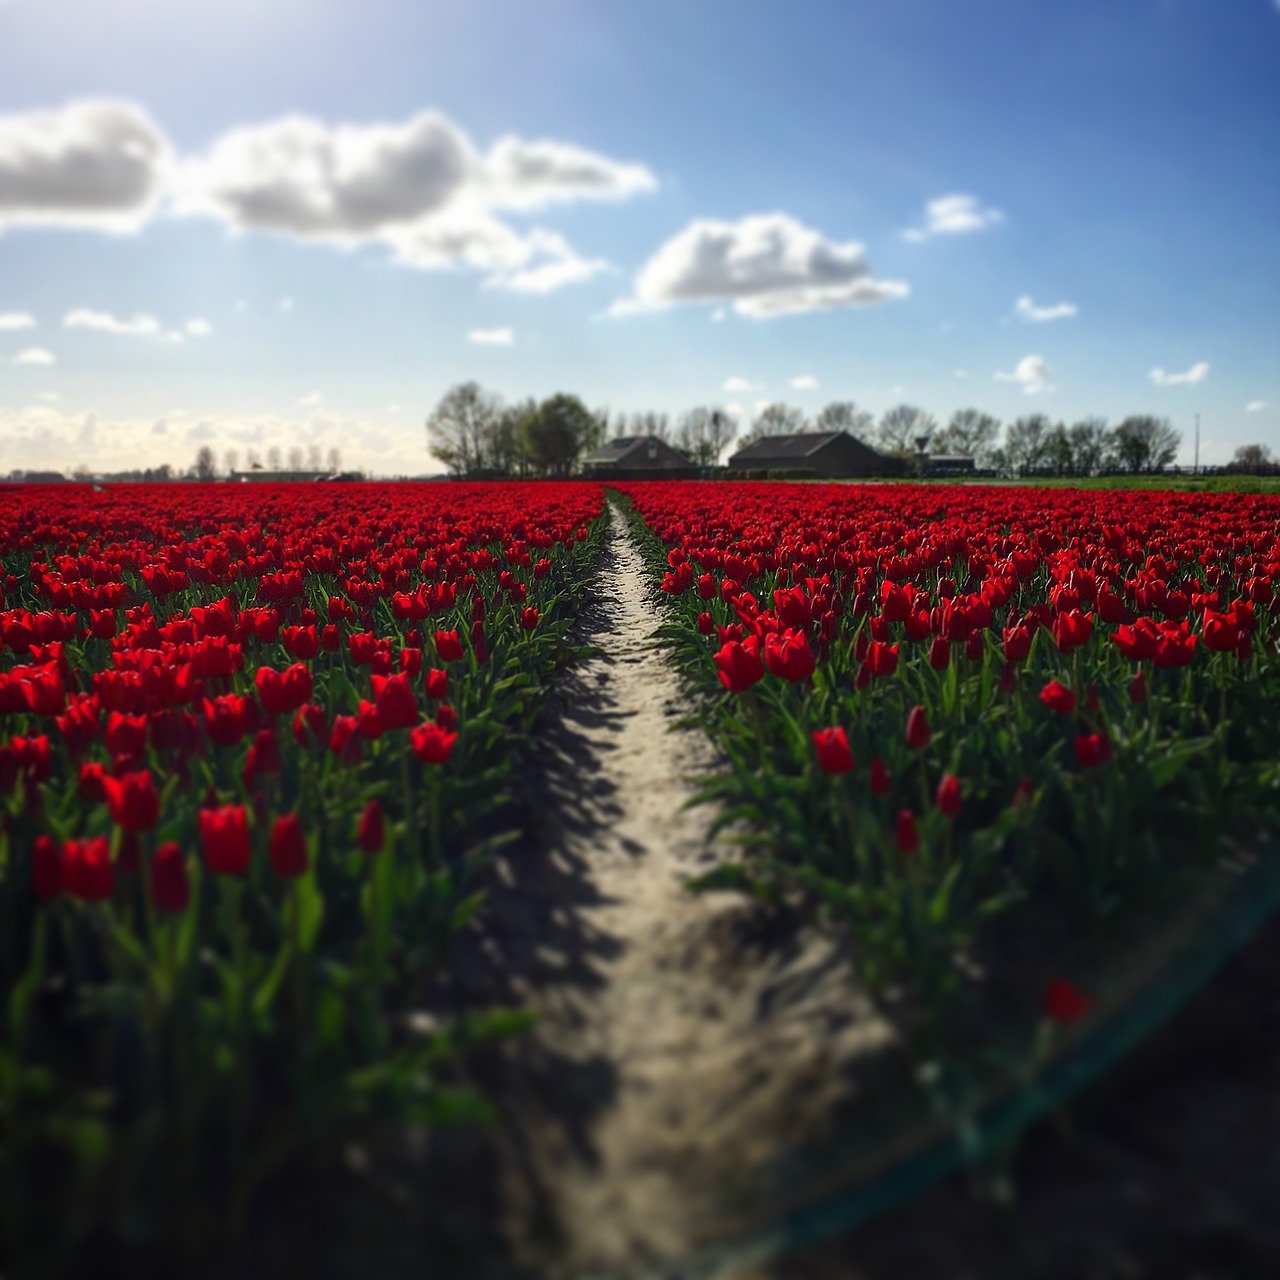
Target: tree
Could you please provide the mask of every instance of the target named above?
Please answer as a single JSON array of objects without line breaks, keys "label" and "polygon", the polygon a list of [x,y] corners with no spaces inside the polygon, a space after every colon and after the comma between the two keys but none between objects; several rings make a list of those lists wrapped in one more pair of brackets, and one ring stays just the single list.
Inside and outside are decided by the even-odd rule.
[{"label": "tree", "polygon": [[804,433],[808,425],[802,410],[784,403],[776,402],[768,405],[758,412],[752,423],[752,430],[739,442],[743,447],[764,438]]},{"label": "tree", "polygon": [[491,459],[493,439],[500,413],[500,402],[473,381],[453,386],[444,394],[426,423],[430,454],[443,463],[456,475],[473,475],[485,468]]},{"label": "tree", "polygon": [[327,469],[331,474],[335,474],[341,471],[342,464],[341,457],[341,451],[337,446],[333,446],[327,451],[326,458],[326,463]]},{"label": "tree", "polygon": [[596,420],[576,396],[560,393],[548,399],[522,421],[520,430],[526,454],[535,473],[556,476],[568,476],[581,452],[591,447],[598,428]]},{"label": "tree", "polygon": [[1067,429],[1064,424],[1060,423],[1051,429],[1045,437],[1043,451],[1043,465],[1059,476],[1071,473],[1073,466],[1073,453]]},{"label": "tree", "polygon": [[246,450],[246,463],[249,470],[261,470],[262,466],[261,455],[259,450],[255,448],[250,448]]},{"label": "tree", "polygon": [[859,408],[854,401],[830,402],[820,412],[814,422],[815,430],[821,432],[834,432],[845,431],[853,437],[870,442],[875,430],[874,418],[872,414]]},{"label": "tree", "polygon": [[323,468],[323,453],[320,445],[313,443],[307,447],[306,467],[309,471],[316,472],[320,472]]},{"label": "tree", "polygon": [[537,403],[530,398],[523,401],[503,408],[500,413],[493,434],[490,455],[492,469],[504,475],[528,475],[529,459],[526,452],[523,422],[537,412]]},{"label": "tree", "polygon": [[1249,469],[1258,469],[1270,465],[1274,459],[1269,447],[1262,444],[1255,443],[1241,446],[1236,450],[1232,460],[1232,466]]},{"label": "tree", "polygon": [[1160,471],[1174,461],[1182,437],[1167,420],[1148,415],[1134,415],[1124,420],[1115,430],[1115,454],[1120,467],[1131,472]]},{"label": "tree", "polygon": [[279,446],[273,445],[267,449],[267,470],[278,473],[282,470],[283,462],[282,453]]},{"label": "tree", "polygon": [[295,445],[290,447],[287,457],[287,462],[288,470],[292,472],[301,472],[305,466],[305,451],[301,445]]},{"label": "tree", "polygon": [[239,469],[239,455],[237,450],[233,448],[228,448],[224,454],[224,469],[229,474],[233,473]]},{"label": "tree", "polygon": [[945,429],[933,440],[934,450],[974,458],[976,464],[985,467],[991,465],[993,453],[997,447],[1001,425],[998,419],[974,408],[955,410]]},{"label": "tree", "polygon": [[737,421],[722,409],[698,407],[682,416],[675,435],[675,444],[682,450],[700,467],[716,466],[724,449],[733,438],[737,430]]},{"label": "tree", "polygon": [[1090,417],[1073,424],[1068,433],[1071,447],[1073,473],[1079,475],[1090,475],[1106,466],[1109,461],[1113,446],[1112,435],[1105,418]]},{"label": "tree", "polygon": [[886,411],[880,420],[878,438],[880,446],[885,452],[902,455],[915,455],[920,452],[919,443],[923,438],[926,447],[936,428],[936,420],[922,409],[908,404],[900,404]]},{"label": "tree", "polygon": [[1007,430],[1005,444],[1006,468],[1015,475],[1024,474],[1045,464],[1046,441],[1051,429],[1051,422],[1045,414],[1030,414],[1017,419]]},{"label": "tree", "polygon": [[202,481],[210,481],[216,478],[217,471],[215,451],[209,446],[204,444],[198,451],[194,467],[194,474],[196,479]]}]

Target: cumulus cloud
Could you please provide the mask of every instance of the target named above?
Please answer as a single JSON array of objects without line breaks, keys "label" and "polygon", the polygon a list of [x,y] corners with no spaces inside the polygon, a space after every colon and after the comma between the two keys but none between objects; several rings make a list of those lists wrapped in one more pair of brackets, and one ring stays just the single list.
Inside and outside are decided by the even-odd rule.
[{"label": "cumulus cloud", "polygon": [[696,220],[661,246],[636,277],[634,296],[615,303],[610,313],[617,316],[684,303],[729,303],[737,314],[759,318],[870,304],[908,295],[906,283],[877,280],[872,275],[861,243],[836,243],[784,213],[752,215],[735,222]]},{"label": "cumulus cloud", "polygon": [[27,348],[16,355],[13,359],[12,363],[17,366],[51,366],[56,364],[56,356],[51,352],[42,348]]},{"label": "cumulus cloud", "polygon": [[510,209],[532,209],[556,202],[587,200],[616,200],[656,189],[658,183],[652,172],[643,165],[619,162],[579,147],[555,141],[528,142],[512,135],[498,140],[483,159],[476,182],[477,196],[483,202]]},{"label": "cumulus cloud", "polygon": [[6,332],[24,330],[37,327],[37,323],[33,316],[26,313],[10,312],[12,313],[0,313],[0,332]]},{"label": "cumulus cloud", "polygon": [[285,313],[293,311],[295,306],[294,300],[290,297],[286,296],[279,299],[277,304],[277,308],[280,312]]},{"label": "cumulus cloud", "polygon": [[1036,306],[1030,297],[1024,295],[1018,299],[1014,311],[1026,321],[1040,323],[1073,317],[1077,314],[1077,307],[1073,304],[1065,302],[1047,306]]},{"label": "cumulus cloud", "polygon": [[514,341],[514,331],[508,327],[489,329],[473,329],[467,335],[468,341],[481,345],[510,346]]},{"label": "cumulus cloud", "polygon": [[1159,367],[1152,369],[1149,376],[1152,382],[1161,386],[1192,385],[1202,383],[1207,379],[1210,369],[1209,362],[1197,362],[1185,371],[1177,373],[1171,373]]},{"label": "cumulus cloud", "polygon": [[790,384],[792,388],[803,391],[816,390],[819,386],[818,379],[812,375],[806,374],[792,378]]},{"label": "cumulus cloud", "polygon": [[185,331],[188,335],[196,337],[204,337],[209,336],[213,333],[212,325],[206,319],[196,317],[188,320],[185,325]]},{"label": "cumulus cloud", "polygon": [[[1260,400],[1253,400],[1246,405],[1246,412],[1255,413],[1264,411],[1268,406],[1267,402]],[[1280,5],[1280,0],[1276,2]]]},{"label": "cumulus cloud", "polygon": [[725,392],[732,394],[744,393],[755,389],[755,384],[746,379],[736,376],[731,376],[724,381],[722,388]]},{"label": "cumulus cloud", "polygon": [[160,322],[149,314],[139,313],[130,318],[118,317],[111,313],[86,309],[76,309],[67,314],[64,320],[64,327],[93,330],[119,336],[152,336],[161,332]]},{"label": "cumulus cloud", "polygon": [[967,371],[963,369],[955,369],[953,372],[953,377],[960,379],[967,379],[969,375]]},{"label": "cumulus cloud", "polygon": [[1050,384],[1051,372],[1045,360],[1037,355],[1028,355],[1019,361],[1012,372],[998,372],[994,375],[997,380],[1015,383],[1021,385],[1024,393],[1033,394],[1048,388]]},{"label": "cumulus cloud", "polygon": [[317,407],[322,403],[323,397],[321,393],[317,390],[310,393],[302,397],[298,401],[299,405],[307,407]]},{"label": "cumulus cloud", "polygon": [[903,232],[903,237],[910,242],[921,242],[934,236],[975,232],[996,225],[1004,220],[1003,212],[995,208],[982,206],[975,196],[963,194],[950,194],[930,201],[926,206],[924,227],[911,228]]},{"label": "cumulus cloud", "polygon": [[8,225],[57,224],[121,232],[136,231],[152,216],[165,190],[170,161],[170,145],[161,130],[140,107],[120,100],[75,101],[59,109],[0,116],[0,230]]}]

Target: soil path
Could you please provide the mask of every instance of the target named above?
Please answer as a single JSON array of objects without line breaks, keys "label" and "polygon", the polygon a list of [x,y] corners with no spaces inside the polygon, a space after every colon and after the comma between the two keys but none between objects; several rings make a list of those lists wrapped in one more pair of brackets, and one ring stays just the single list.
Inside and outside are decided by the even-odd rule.
[{"label": "soil path", "polygon": [[[867,1062],[893,1056],[894,1033],[856,985],[840,944],[736,893],[690,893],[685,883],[724,853],[707,847],[708,809],[686,810],[693,779],[715,766],[709,741],[696,729],[676,727],[684,709],[669,661],[652,643],[659,605],[622,515],[615,506],[596,599],[579,625],[579,639],[595,648],[562,684],[545,734],[538,778],[541,848],[534,860],[517,853],[503,870],[512,891],[498,896],[490,938],[519,975],[511,994],[540,1011],[539,1025],[511,1057],[504,1089],[509,1113],[501,1190],[508,1244],[520,1274],[553,1277],[716,1274],[715,1248],[724,1234],[756,1225],[778,1156],[808,1138],[863,1079]],[[694,1255],[704,1258],[696,1269],[677,1262]]]}]

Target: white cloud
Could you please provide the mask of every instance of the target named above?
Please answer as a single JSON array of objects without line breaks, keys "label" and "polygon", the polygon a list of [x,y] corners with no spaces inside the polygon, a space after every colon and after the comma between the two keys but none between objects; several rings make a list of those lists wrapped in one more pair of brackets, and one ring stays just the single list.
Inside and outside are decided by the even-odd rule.
[{"label": "white cloud", "polygon": [[723,308],[718,308],[710,315],[710,320],[714,323],[721,323],[726,319],[727,311]]},{"label": "white cloud", "polygon": [[67,225],[117,232],[135,231],[151,218],[164,192],[169,167],[170,145],[160,129],[140,107],[119,100],[74,101],[61,109],[0,116],[0,229],[7,225]]},{"label": "white cloud", "polygon": [[[1264,411],[1268,406],[1267,402],[1260,400],[1253,400],[1246,405],[1246,412],[1255,413]],[[1280,0],[1276,2],[1280,5]]]},{"label": "white cloud", "polygon": [[1211,366],[1206,362],[1200,362],[1192,365],[1189,369],[1179,373],[1170,373],[1160,367],[1152,369],[1149,376],[1152,382],[1159,386],[1193,385],[1203,382],[1207,379]]},{"label": "white cloud", "polygon": [[773,402],[767,399],[757,399],[753,405],[753,412],[757,415],[761,413],[766,409],[770,407]]},{"label": "white cloud", "polygon": [[953,377],[960,379],[966,379],[970,376],[967,371],[963,369],[957,369],[953,371]]},{"label": "white cloud", "polygon": [[608,265],[600,260],[581,258],[558,234],[539,227],[521,233],[494,216],[494,210],[529,210],[580,200],[619,200],[657,187],[657,179],[643,165],[622,163],[568,143],[503,137],[482,155],[458,126],[438,112],[424,112],[400,124],[331,125],[299,115],[230,131],[216,141],[205,156],[181,166],[176,207],[183,213],[216,216],[236,231],[266,231],[352,247],[369,244],[389,245],[397,263],[432,270],[465,267],[492,272],[486,283],[525,293],[543,293],[593,277]]},{"label": "white cloud", "polygon": [[12,363],[17,366],[51,366],[56,364],[56,358],[52,352],[42,348],[27,348],[14,357]]},{"label": "white cloud", "polygon": [[735,418],[741,418],[744,413],[744,409],[741,403],[735,402],[720,405],[723,411]]},{"label": "white cloud", "polygon": [[249,309],[249,304],[247,300],[243,299],[239,299],[234,305],[234,311],[239,314],[245,314]]},{"label": "white cloud", "polygon": [[618,316],[685,303],[730,303],[737,314],[759,318],[875,303],[907,295],[906,283],[873,279],[862,246],[856,242],[834,243],[784,213],[748,216],[736,222],[697,220],[662,245],[637,276],[634,296],[615,303],[610,314]]},{"label": "white cloud", "polygon": [[185,335],[179,330],[171,330],[166,335],[168,341],[172,344],[181,344],[185,342]]},{"label": "white cloud", "polygon": [[1026,394],[1033,394],[1049,388],[1051,372],[1045,360],[1037,355],[1028,355],[1020,360],[1012,372],[998,372],[994,375],[997,380],[1018,383]]},{"label": "white cloud", "polygon": [[791,379],[790,384],[792,388],[803,391],[816,390],[819,386],[818,379],[812,375],[806,374]]},{"label": "white cloud", "polygon": [[722,388],[726,393],[735,394],[748,392],[755,389],[756,385],[748,380],[737,376],[731,376],[724,381]]},{"label": "white cloud", "polygon": [[206,320],[202,318],[193,318],[186,321],[185,330],[188,335],[196,337],[204,337],[209,336],[213,333],[212,325]]},{"label": "white cloud", "polygon": [[24,330],[37,327],[37,323],[33,316],[26,313],[0,313],[0,332],[6,332]]},{"label": "white cloud", "polygon": [[64,319],[64,326],[68,328],[81,328],[103,332],[118,336],[152,336],[161,332],[161,325],[154,317],[144,313],[137,314],[131,318],[118,317],[111,313],[84,309],[78,309],[68,313]]},{"label": "white cloud", "polygon": [[401,405],[393,403],[387,406],[387,412],[394,414],[397,414],[401,412]]},{"label": "white cloud", "polygon": [[277,304],[277,308],[280,312],[287,313],[293,311],[295,306],[294,300],[290,297],[286,296],[279,299]]},{"label": "white cloud", "polygon": [[1030,297],[1024,295],[1018,299],[1014,311],[1022,318],[1030,322],[1042,323],[1064,318],[1074,317],[1079,309],[1073,304],[1065,302],[1047,306],[1036,306]]},{"label": "white cloud", "polygon": [[911,228],[903,232],[903,237],[912,242],[921,242],[934,236],[975,232],[1003,222],[1004,216],[1000,210],[989,207],[982,207],[975,196],[961,194],[950,194],[930,201],[926,206],[924,227]]},{"label": "white cloud", "polygon": [[323,397],[321,393],[317,390],[310,393],[302,397],[298,400],[298,404],[305,407],[317,407],[322,403]]},{"label": "white cloud", "polygon": [[511,345],[514,341],[514,333],[512,329],[507,327],[471,330],[467,335],[468,340],[473,343],[483,345],[497,345],[504,346]]}]

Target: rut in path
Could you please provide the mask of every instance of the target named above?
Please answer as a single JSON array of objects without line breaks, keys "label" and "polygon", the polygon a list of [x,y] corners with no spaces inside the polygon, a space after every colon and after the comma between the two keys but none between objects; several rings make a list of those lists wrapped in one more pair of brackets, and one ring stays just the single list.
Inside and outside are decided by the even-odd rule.
[{"label": "rut in path", "polygon": [[668,658],[651,643],[660,609],[623,515],[614,506],[596,596],[579,626],[579,639],[596,648],[560,685],[543,739],[540,870],[507,866],[508,891],[496,896],[490,936],[507,963],[523,944],[511,991],[541,1014],[537,1028],[512,1049],[500,1193],[504,1236],[521,1273],[552,1277],[683,1273],[664,1264],[713,1247],[763,1213],[759,1198],[780,1153],[812,1136],[864,1076],[867,1062],[892,1057],[893,1032],[857,986],[839,944],[735,893],[690,893],[685,883],[725,854],[705,843],[711,815],[706,808],[684,809],[693,778],[714,768],[713,749],[697,729],[673,729],[685,709]]}]

